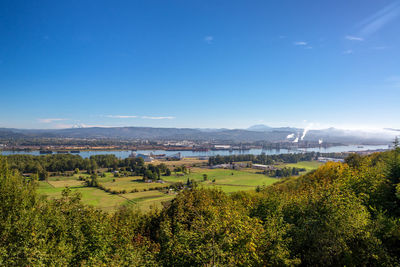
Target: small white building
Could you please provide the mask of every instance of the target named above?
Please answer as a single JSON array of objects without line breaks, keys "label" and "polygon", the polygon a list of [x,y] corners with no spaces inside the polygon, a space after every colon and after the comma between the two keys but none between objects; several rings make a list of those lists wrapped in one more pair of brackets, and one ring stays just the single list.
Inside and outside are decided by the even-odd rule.
[{"label": "small white building", "polygon": [[344,162],[344,159],[331,158],[325,157],[318,157],[318,161],[321,162]]},{"label": "small white building", "polygon": [[276,169],[273,166],[269,165],[256,164],[252,164],[252,168],[256,169],[265,170],[269,170]]}]

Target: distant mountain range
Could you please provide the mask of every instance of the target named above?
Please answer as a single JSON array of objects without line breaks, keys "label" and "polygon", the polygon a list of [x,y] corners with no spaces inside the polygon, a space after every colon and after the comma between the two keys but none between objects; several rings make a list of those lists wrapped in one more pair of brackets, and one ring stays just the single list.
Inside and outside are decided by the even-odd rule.
[{"label": "distant mountain range", "polygon": [[346,144],[374,144],[391,142],[399,132],[393,129],[386,129],[381,132],[353,131],[333,128],[306,131],[300,128],[284,127],[271,127],[264,125],[255,125],[245,129],[203,129],[181,128],[165,128],[143,127],[113,127],[105,128],[99,127],[81,128],[59,129],[45,129],[41,130],[31,129],[22,129],[0,128],[0,139],[21,138],[69,138],[92,139],[135,139],[158,140],[204,140],[227,141],[241,142],[250,141],[263,141],[274,142],[283,141],[294,142],[299,141],[341,143]]}]

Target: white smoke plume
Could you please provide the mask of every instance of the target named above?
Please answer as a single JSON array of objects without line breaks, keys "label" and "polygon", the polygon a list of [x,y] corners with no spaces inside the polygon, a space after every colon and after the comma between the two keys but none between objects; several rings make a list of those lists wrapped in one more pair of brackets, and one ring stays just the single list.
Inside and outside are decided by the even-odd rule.
[{"label": "white smoke plume", "polygon": [[302,135],[300,139],[303,140],[304,139],[306,135],[309,130],[309,126],[307,126],[304,130]]},{"label": "white smoke plume", "polygon": [[323,143],[323,140],[321,139],[319,139],[318,143],[321,144]]},{"label": "white smoke plume", "polygon": [[294,141],[292,142],[294,143],[298,143],[299,139],[299,137],[296,137]]},{"label": "white smoke plume", "polygon": [[295,137],[295,134],[293,133],[291,134],[290,134],[285,138],[290,139]]}]

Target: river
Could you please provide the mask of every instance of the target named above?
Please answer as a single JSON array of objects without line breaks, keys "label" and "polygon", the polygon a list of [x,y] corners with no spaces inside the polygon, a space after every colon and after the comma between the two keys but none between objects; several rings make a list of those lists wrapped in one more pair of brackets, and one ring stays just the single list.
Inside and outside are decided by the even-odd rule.
[{"label": "river", "polygon": [[[223,150],[197,151],[176,151],[154,150],[139,150],[135,153],[147,154],[151,153],[156,154],[161,154],[172,155],[180,152],[183,157],[190,157],[213,156],[220,155],[222,156],[229,155],[250,154],[259,155],[264,152],[267,155],[283,154],[292,153],[297,153],[312,152],[312,151],[324,153],[339,152],[360,151],[373,150],[388,149],[388,145],[366,145],[362,146],[356,145],[349,145],[347,146],[334,146],[326,148],[322,147],[302,149],[295,149],[291,150],[285,149],[277,149],[265,150],[261,149],[239,150],[235,150],[231,151],[227,150]],[[120,158],[127,158],[132,152],[128,150],[114,151],[107,151],[97,150],[95,151],[83,151],[75,154],[85,158],[87,158],[93,155],[108,154],[114,154]],[[1,151],[0,154],[3,155],[23,154],[36,155],[40,155],[39,151]]]}]

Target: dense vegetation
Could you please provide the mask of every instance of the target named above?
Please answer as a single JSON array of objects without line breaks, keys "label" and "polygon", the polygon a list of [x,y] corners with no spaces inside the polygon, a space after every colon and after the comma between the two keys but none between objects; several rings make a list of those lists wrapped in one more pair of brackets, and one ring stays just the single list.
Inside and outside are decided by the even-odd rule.
[{"label": "dense vegetation", "polygon": [[347,158],[345,163],[328,163],[311,173],[295,178],[288,178],[265,188],[259,188],[258,192],[241,192],[228,195],[219,190],[212,190],[199,188],[183,191],[161,210],[144,214],[124,207],[115,213],[109,214],[81,204],[78,195],[72,195],[66,190],[60,200],[48,200],[37,195],[35,188],[36,181],[22,178],[19,172],[11,169],[3,156],[0,161],[0,265],[78,265],[187,266],[325,266],[388,266],[399,265],[400,245],[400,147],[392,151],[363,157],[353,155]]},{"label": "dense vegetation", "polygon": [[308,161],[316,159],[320,156],[336,158],[344,158],[345,153],[329,153],[311,152],[306,153],[297,153],[285,154],[267,155],[263,153],[259,155],[246,154],[242,155],[236,155],[222,156],[220,155],[209,157],[209,161],[208,164],[212,166],[218,164],[226,164],[234,162],[241,162],[246,161],[258,164],[266,164],[268,165],[280,162],[285,163],[296,163],[300,161]]},{"label": "dense vegetation", "polygon": [[264,170],[264,174],[271,177],[286,177],[295,176],[299,175],[300,172],[303,172],[307,170],[305,168],[287,167],[283,167],[285,168],[278,169]]},{"label": "dense vegetation", "polygon": [[68,171],[85,170],[89,173],[95,173],[100,168],[106,168],[112,170],[119,170],[131,176],[142,176],[147,179],[159,179],[161,175],[170,175],[171,173],[164,163],[156,166],[152,165],[145,165],[145,164],[142,158],[132,158],[120,159],[113,155],[95,155],[85,159],[78,155],[64,154],[58,154],[54,155],[45,155],[41,156],[25,155],[14,155],[6,156],[10,168],[25,173],[37,174],[40,179],[45,179],[49,176],[49,172],[60,173]]}]

